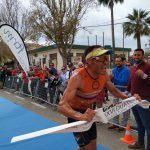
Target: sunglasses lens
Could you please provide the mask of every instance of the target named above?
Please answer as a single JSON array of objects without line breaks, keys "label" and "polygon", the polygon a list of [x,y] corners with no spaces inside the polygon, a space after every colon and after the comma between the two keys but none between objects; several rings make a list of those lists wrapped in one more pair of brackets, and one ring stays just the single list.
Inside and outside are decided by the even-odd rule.
[{"label": "sunglasses lens", "polygon": [[99,57],[95,57],[96,60],[100,62],[104,62],[109,60],[107,56],[101,56]]}]

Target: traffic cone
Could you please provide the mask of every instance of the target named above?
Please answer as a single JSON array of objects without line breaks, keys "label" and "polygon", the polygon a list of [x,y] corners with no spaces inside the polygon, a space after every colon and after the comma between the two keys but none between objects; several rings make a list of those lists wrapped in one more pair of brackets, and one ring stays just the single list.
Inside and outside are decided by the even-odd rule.
[{"label": "traffic cone", "polygon": [[131,131],[131,129],[129,123],[127,123],[126,130],[124,137],[120,139],[122,142],[129,144],[132,144],[136,141],[135,140],[130,133]]}]

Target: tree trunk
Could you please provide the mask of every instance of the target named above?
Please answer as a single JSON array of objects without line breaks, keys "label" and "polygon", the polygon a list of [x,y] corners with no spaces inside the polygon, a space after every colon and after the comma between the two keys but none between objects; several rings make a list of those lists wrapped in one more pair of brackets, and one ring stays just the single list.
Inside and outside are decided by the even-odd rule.
[{"label": "tree trunk", "polygon": [[114,18],[113,7],[114,5],[113,0],[111,0],[111,8],[110,6],[111,12],[111,23],[112,37],[112,51],[113,51],[112,55],[113,63],[113,67],[115,64],[115,41],[114,28]]},{"label": "tree trunk", "polygon": [[59,49],[59,52],[62,58],[63,62],[63,66],[67,66],[67,53],[66,49]]},{"label": "tree trunk", "polygon": [[139,34],[137,37],[137,48],[140,49],[141,49],[141,39]]},{"label": "tree trunk", "polygon": [[67,57],[63,56],[62,55],[63,62],[63,66],[67,66]]}]

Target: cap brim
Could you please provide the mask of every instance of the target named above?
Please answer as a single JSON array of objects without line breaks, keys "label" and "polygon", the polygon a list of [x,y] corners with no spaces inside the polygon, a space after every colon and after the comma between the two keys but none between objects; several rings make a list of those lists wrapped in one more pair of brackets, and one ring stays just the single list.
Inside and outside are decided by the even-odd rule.
[{"label": "cap brim", "polygon": [[113,54],[112,53],[112,50],[107,50],[106,54],[109,55]]},{"label": "cap brim", "polygon": [[108,55],[112,54],[112,50],[107,50],[102,48],[98,48],[94,50],[87,55],[86,58],[87,59],[99,56],[106,54]]}]

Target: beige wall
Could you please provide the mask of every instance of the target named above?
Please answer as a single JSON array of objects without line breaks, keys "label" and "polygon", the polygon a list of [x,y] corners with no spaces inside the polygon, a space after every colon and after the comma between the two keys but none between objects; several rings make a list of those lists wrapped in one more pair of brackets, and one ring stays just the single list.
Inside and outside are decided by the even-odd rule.
[{"label": "beige wall", "polygon": [[[38,64],[40,59],[41,59],[42,62],[42,59],[46,56],[47,56],[46,59],[46,65],[49,66],[49,55],[52,54],[57,53],[57,60],[55,60],[51,61],[55,64],[57,65],[55,66],[58,70],[61,69],[62,65],[63,67],[63,63],[62,58],[57,49],[52,49],[54,50],[49,50],[45,52],[46,51],[37,53],[38,56],[36,57],[30,54],[29,55],[29,59],[31,64],[33,65],[33,61],[35,58],[35,64]],[[70,53],[73,53],[73,57],[77,56],[76,55],[76,53],[83,53],[83,51],[81,50],[75,49],[70,51],[72,52]]]},{"label": "beige wall", "polygon": [[[63,65],[63,63],[61,55],[60,55],[58,50],[56,49],[52,49],[54,50],[50,50],[42,52],[37,53],[38,55],[37,57],[33,56],[34,55],[29,54],[29,59],[31,64],[33,64],[33,60],[35,59],[35,64],[39,63],[39,59],[41,59],[42,62],[43,57],[47,56],[46,59],[46,64],[49,68],[49,55],[52,54],[57,53],[57,58],[56,60],[52,60],[52,61],[55,65],[55,66],[59,71]],[[73,53],[73,57],[75,57],[71,59],[74,60],[72,59],[76,58],[76,54],[79,53],[84,53],[84,50],[78,49],[75,49],[71,50],[71,53]],[[118,51],[114,53],[118,54],[123,54],[123,52],[121,51]],[[124,53],[126,57],[127,59],[128,57],[128,52],[124,52]],[[77,64],[76,62],[75,64]]]},{"label": "beige wall", "polygon": [[[119,55],[124,53],[121,51],[116,51],[118,52],[115,51],[115,54]],[[124,52],[125,57],[127,60],[128,56],[128,52]]]},{"label": "beige wall", "polygon": [[55,50],[49,50],[45,52],[46,51],[37,53],[38,56],[36,57],[30,54],[29,55],[29,59],[31,64],[33,65],[33,61],[35,58],[35,64],[39,64],[39,60],[41,59],[42,60],[46,55],[46,64],[45,65],[49,67],[49,62],[50,60],[49,55],[52,54],[56,53],[57,55],[57,59],[56,60],[52,60],[50,61],[54,63],[56,68],[60,69],[62,65],[62,59],[57,49],[53,49]]}]

